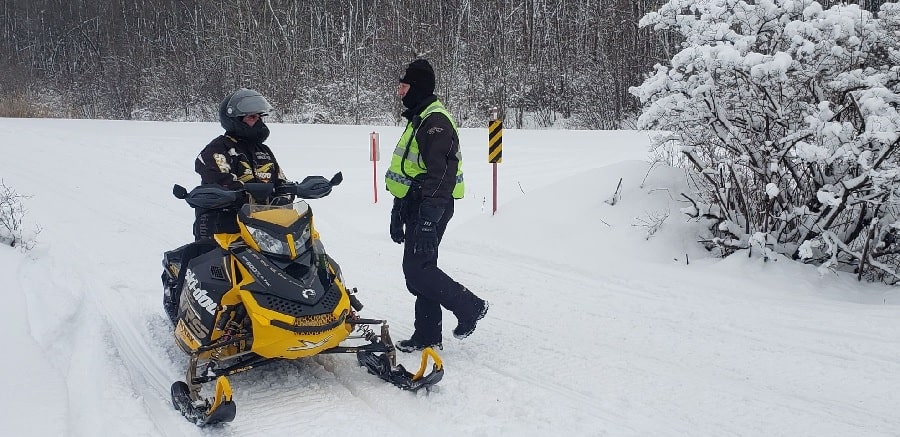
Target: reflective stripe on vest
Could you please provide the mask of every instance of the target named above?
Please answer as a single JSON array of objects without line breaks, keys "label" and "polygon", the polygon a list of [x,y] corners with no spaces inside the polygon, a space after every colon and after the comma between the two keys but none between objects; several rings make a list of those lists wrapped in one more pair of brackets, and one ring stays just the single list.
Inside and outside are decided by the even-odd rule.
[{"label": "reflective stripe on vest", "polygon": [[[414,182],[415,177],[426,172],[425,163],[420,160],[418,143],[415,137],[417,129],[409,122],[399,140],[392,156],[390,166],[385,175],[385,186],[395,197],[402,198],[407,195],[410,187]],[[430,115],[434,113],[440,113],[446,116],[451,123],[457,138],[459,138],[458,129],[455,122],[440,101],[436,101],[424,109],[420,115],[422,122]],[[457,155],[458,165],[452,197],[458,200],[464,196],[464,182],[462,170],[462,158],[459,145]]]}]

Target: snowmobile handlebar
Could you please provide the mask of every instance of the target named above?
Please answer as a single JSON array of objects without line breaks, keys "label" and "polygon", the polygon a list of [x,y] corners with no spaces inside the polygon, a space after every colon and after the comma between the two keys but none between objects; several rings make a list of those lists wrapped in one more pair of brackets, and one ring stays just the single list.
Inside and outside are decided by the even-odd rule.
[{"label": "snowmobile handlebar", "polygon": [[338,172],[331,179],[327,179],[322,176],[307,176],[302,182],[290,182],[276,186],[272,183],[246,183],[242,188],[231,190],[215,184],[209,184],[197,186],[189,192],[182,185],[174,184],[172,193],[175,197],[186,201],[192,208],[211,209],[224,209],[240,207],[251,199],[258,203],[268,202],[279,197],[284,198],[298,197],[304,199],[316,199],[324,197],[330,194],[333,187],[340,184],[343,179],[342,173]]}]

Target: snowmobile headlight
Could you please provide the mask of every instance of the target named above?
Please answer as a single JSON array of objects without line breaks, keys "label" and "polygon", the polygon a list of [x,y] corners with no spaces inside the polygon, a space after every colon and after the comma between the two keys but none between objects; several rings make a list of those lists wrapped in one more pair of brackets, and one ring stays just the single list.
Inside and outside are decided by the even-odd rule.
[{"label": "snowmobile headlight", "polygon": [[308,223],[303,229],[298,238],[294,240],[295,251],[298,255],[303,253],[307,250],[306,245],[311,237],[311,229]]},{"label": "snowmobile headlight", "polygon": [[283,255],[290,256],[290,252],[286,242],[273,236],[267,232],[252,226],[246,226],[246,228],[261,252],[264,252],[277,255]]}]

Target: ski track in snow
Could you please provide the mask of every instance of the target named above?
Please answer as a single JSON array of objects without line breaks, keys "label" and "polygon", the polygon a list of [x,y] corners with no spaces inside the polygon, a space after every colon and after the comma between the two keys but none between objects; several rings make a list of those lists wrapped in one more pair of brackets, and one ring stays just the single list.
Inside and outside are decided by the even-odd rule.
[{"label": "ski track in snow", "polygon": [[[85,294],[103,322],[103,333],[110,338],[110,344],[121,363],[134,393],[140,398],[155,429],[141,429],[149,435],[179,436],[191,431],[193,427],[175,413],[169,400],[169,390],[175,376],[166,362],[160,359],[161,348],[155,347],[160,343],[153,338],[146,312],[138,309],[146,307],[146,302],[141,299],[140,288],[109,275],[110,269],[99,266],[95,272],[82,272]],[[166,338],[170,343],[172,338]]]}]

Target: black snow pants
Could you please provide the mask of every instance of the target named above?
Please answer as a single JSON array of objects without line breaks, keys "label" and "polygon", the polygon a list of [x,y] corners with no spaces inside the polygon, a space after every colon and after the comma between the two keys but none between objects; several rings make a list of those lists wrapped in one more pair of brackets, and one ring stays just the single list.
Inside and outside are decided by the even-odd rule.
[{"label": "black snow pants", "polygon": [[[411,202],[403,207],[405,225],[405,243],[403,261],[403,270],[408,290],[416,296],[414,332],[413,338],[427,344],[440,342],[442,337],[442,307],[452,312],[459,321],[475,319],[479,298],[465,287],[451,278],[437,266],[439,248],[433,253],[416,253],[414,249],[417,237],[419,202]],[[436,228],[439,243],[441,240],[454,211],[453,202],[450,200]]]}]

